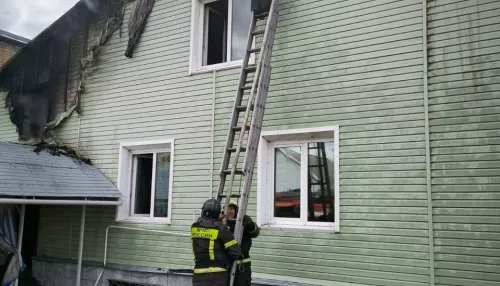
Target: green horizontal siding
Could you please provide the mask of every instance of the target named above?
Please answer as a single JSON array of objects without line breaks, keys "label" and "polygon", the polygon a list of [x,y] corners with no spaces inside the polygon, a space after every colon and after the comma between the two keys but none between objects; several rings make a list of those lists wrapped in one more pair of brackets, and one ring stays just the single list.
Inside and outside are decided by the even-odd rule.
[{"label": "green horizontal siding", "polygon": [[[132,58],[123,57],[128,38],[117,31],[99,53],[99,60],[87,77],[85,93],[81,97],[83,115],[79,118],[75,114],[59,128],[57,134],[65,144],[79,149],[83,155],[91,158],[93,164],[115,184],[117,177],[119,144],[123,141],[143,141],[167,138],[175,139],[172,225],[118,224],[128,226],[161,230],[187,231],[192,221],[192,214],[209,195],[210,169],[211,115],[213,78],[211,73],[188,77],[191,2],[157,1]],[[167,268],[191,267],[193,259],[189,241],[165,235],[115,229],[110,229],[107,261],[115,263]],[[68,209],[44,207],[40,232],[39,254],[67,258],[76,258],[78,241],[80,209],[76,208]],[[115,224],[115,207],[96,207],[88,211],[85,233],[84,258],[102,262],[106,227]],[[90,39],[99,32],[99,25],[92,25],[89,34]],[[131,4],[127,8],[122,29],[126,31]],[[68,228],[74,215],[76,224],[71,232]],[[67,241],[70,237],[73,243],[71,247]],[[60,216],[61,212],[68,215]]]},{"label": "green horizontal siding", "polygon": [[[340,125],[340,181],[341,201],[340,218],[341,226],[339,234],[309,232],[300,230],[286,231],[263,230],[252,249],[253,266],[258,273],[301,278],[375,285],[426,285],[429,280],[429,263],[426,189],[422,67],[422,17],[421,4],[410,1],[337,2],[326,5],[326,1],[282,1],[272,61],[272,73],[263,126],[264,130]],[[238,77],[237,71],[217,71],[215,124],[215,159],[221,158]],[[249,213],[254,216],[257,208],[255,185],[250,200]],[[218,172],[221,161],[216,159],[214,173]]]},{"label": "green horizontal siding", "polygon": [[[428,39],[430,144],[434,246],[429,245],[423,70],[422,3],[413,1],[371,0],[333,1],[282,0],[279,5],[280,15],[272,60],[272,72],[263,130],[277,130],[334,125],[340,125],[340,234],[293,230],[263,230],[252,249],[254,275],[327,285],[349,283],[357,285],[430,285],[429,247],[433,247],[436,285],[499,285],[500,179],[500,103],[498,15],[500,0],[440,0],[428,2]],[[215,190],[239,73],[238,68],[188,76],[191,21],[191,1],[161,0],[157,1],[132,59],[123,57],[128,37],[116,33],[102,50],[98,63],[87,78],[86,92],[82,96],[82,117],[73,115],[56,132],[65,144],[80,149],[112,182],[117,182],[119,142],[175,138],[172,225],[118,224],[151,229],[187,232],[194,212],[209,195],[211,182]],[[111,229],[109,235],[108,262],[167,268],[191,268],[193,258],[189,240],[164,234]],[[76,207],[41,207],[38,254],[64,258],[77,258],[80,210]],[[106,226],[114,224],[115,207],[89,207],[85,232],[84,259],[102,261]],[[247,213],[255,218],[257,207],[254,181]],[[7,134],[9,120],[0,115],[0,136]],[[212,102],[215,88],[215,128],[212,135]],[[214,142],[214,163],[211,167],[212,138]],[[123,28],[126,32],[129,4]],[[95,35],[99,28],[93,26],[90,35]]]},{"label": "green horizontal siding", "polygon": [[500,230],[500,122],[500,52],[498,48],[500,1],[445,1],[440,0],[430,2],[428,10],[429,30],[429,107],[431,148],[435,265],[436,285],[500,285],[500,238],[498,234]]}]

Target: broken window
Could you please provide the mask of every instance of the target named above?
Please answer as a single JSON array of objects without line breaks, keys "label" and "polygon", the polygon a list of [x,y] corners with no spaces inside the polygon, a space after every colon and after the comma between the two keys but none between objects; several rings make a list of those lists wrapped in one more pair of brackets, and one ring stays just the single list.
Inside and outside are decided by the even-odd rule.
[{"label": "broken window", "polygon": [[133,174],[132,193],[131,216],[146,217],[168,217],[168,205],[170,182],[170,152],[152,152],[154,153],[137,154],[133,155]]},{"label": "broken window", "polygon": [[203,1],[195,0],[195,4],[199,10],[199,17],[194,17],[194,39],[196,43],[194,47],[192,56],[195,61],[196,68],[200,68],[204,66],[218,65],[242,60],[245,53],[248,30],[251,20],[251,12],[250,1],[244,0],[207,0]]}]

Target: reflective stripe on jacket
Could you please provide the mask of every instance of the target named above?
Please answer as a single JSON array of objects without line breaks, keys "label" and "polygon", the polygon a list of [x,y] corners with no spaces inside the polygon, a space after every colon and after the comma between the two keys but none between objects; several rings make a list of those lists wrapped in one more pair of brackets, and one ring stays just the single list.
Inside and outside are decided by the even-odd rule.
[{"label": "reflective stripe on jacket", "polygon": [[195,257],[195,274],[216,272],[225,271],[229,268],[232,262],[242,257],[241,254],[241,249],[236,240],[227,227],[225,227],[219,220],[210,220],[201,218],[191,226],[191,236],[193,252]]}]

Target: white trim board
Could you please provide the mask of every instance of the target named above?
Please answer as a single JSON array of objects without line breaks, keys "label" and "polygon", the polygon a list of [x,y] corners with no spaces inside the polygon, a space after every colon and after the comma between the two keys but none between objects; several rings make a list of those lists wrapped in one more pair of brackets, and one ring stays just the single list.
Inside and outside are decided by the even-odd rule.
[{"label": "white trim board", "polygon": [[[268,131],[262,131],[259,144],[257,174],[257,224],[265,229],[285,230],[288,229],[301,229],[311,231],[317,231],[336,232],[340,231],[340,200],[339,177],[339,125],[334,126]],[[333,139],[334,145],[334,199],[334,208],[335,222],[331,223],[319,222],[312,222],[300,221],[300,219],[274,219],[269,206],[269,202],[274,200],[268,187],[273,184],[273,171],[267,170],[274,165],[270,161],[274,161],[273,150],[273,146],[294,144],[298,142],[302,142],[316,140],[323,141],[326,139]],[[308,187],[303,185],[307,183],[307,170],[304,170],[304,164],[301,164],[301,190]],[[301,156],[303,161],[308,159],[303,151]],[[301,217],[304,217],[304,211],[302,207],[301,212]],[[301,204],[307,198],[301,197]]]},{"label": "white trim board", "polygon": [[[142,141],[134,142],[124,142],[120,143],[118,168],[117,187],[124,197],[122,205],[117,207],[117,210],[115,220],[120,222],[141,223],[156,223],[171,224],[172,218],[172,204],[173,182],[174,163],[175,153],[175,139],[165,139],[163,140]],[[156,153],[159,152],[170,152],[169,194],[168,195],[168,217],[133,216],[130,214],[133,198],[131,198],[133,182],[133,155],[148,153]],[[154,208],[154,204],[152,204],[150,208]],[[154,179],[151,185],[155,184]],[[154,169],[152,173],[156,173]],[[152,164],[155,166],[155,162]]]}]

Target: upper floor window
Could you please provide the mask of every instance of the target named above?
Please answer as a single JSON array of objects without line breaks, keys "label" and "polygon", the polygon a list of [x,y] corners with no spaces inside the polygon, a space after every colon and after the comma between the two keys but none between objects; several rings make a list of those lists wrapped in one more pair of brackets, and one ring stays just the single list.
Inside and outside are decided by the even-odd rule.
[{"label": "upper floor window", "polygon": [[193,0],[192,21],[191,50],[191,72],[217,69],[236,66],[241,64],[245,53],[249,26],[252,18],[250,1],[246,0]]},{"label": "upper floor window", "polygon": [[338,142],[338,127],[334,127],[279,131],[275,132],[262,132],[258,172],[259,179],[258,204],[260,208],[258,214],[258,221],[263,226],[283,228],[298,228],[339,231],[339,183]]},{"label": "upper floor window", "polygon": [[134,222],[164,222],[169,223],[171,219],[172,170],[173,168],[173,141],[168,140],[163,142],[144,142],[124,144],[120,147],[118,186],[124,197],[123,203],[119,208],[117,216],[117,220],[121,221],[124,220]]}]

